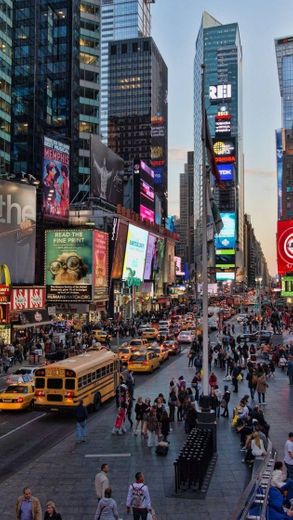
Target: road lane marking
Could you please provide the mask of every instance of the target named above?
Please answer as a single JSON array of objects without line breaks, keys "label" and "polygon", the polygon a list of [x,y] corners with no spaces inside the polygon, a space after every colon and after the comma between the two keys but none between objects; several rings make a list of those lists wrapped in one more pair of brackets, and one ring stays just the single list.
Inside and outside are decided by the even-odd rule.
[{"label": "road lane marking", "polygon": [[6,437],[12,434],[30,424],[45,416],[47,416],[47,413],[43,413],[43,414],[30,420],[16,428],[12,430],[1,436],[0,435],[0,440],[1,440]]},{"label": "road lane marking", "polygon": [[103,453],[99,454],[87,454],[86,453],[85,458],[100,458],[102,457],[107,458],[113,457],[111,458],[118,457],[131,457],[131,453],[112,453],[108,454]]}]

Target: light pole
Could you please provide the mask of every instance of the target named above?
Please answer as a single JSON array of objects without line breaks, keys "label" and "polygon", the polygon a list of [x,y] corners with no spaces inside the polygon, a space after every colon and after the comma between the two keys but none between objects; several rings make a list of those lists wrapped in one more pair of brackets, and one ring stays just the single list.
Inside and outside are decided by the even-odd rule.
[{"label": "light pole", "polygon": [[260,340],[261,322],[261,291],[262,277],[257,277],[255,278],[257,285],[257,294],[259,313],[259,325],[258,329],[259,335],[259,342]]}]

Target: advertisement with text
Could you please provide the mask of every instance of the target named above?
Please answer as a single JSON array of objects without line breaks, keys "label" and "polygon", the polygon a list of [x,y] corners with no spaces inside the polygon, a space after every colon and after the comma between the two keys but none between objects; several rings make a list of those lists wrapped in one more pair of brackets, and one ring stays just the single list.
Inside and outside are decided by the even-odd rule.
[{"label": "advertisement with text", "polygon": [[69,186],[70,173],[69,169],[70,165],[70,146],[59,141],[44,136],[44,141],[43,163],[42,182],[43,206],[43,215],[48,218],[58,220],[63,220],[68,218],[69,210],[69,199],[70,195]]}]

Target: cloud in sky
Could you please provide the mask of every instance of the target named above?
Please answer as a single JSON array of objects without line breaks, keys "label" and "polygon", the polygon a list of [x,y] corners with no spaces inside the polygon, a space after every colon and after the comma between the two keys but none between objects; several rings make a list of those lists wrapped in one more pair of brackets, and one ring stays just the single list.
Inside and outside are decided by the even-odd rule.
[{"label": "cloud in sky", "polygon": [[180,161],[182,164],[181,168],[183,172],[183,162],[184,164],[187,160],[187,152],[190,151],[186,148],[169,148],[168,153],[168,157],[170,162]]}]

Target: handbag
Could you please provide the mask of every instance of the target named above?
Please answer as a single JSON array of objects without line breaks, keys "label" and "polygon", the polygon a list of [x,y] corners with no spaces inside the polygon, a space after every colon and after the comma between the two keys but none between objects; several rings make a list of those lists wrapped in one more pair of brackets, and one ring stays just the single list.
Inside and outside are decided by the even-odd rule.
[{"label": "handbag", "polygon": [[224,399],[222,399],[220,403],[220,407],[222,408],[226,408],[227,404],[226,400]]}]

